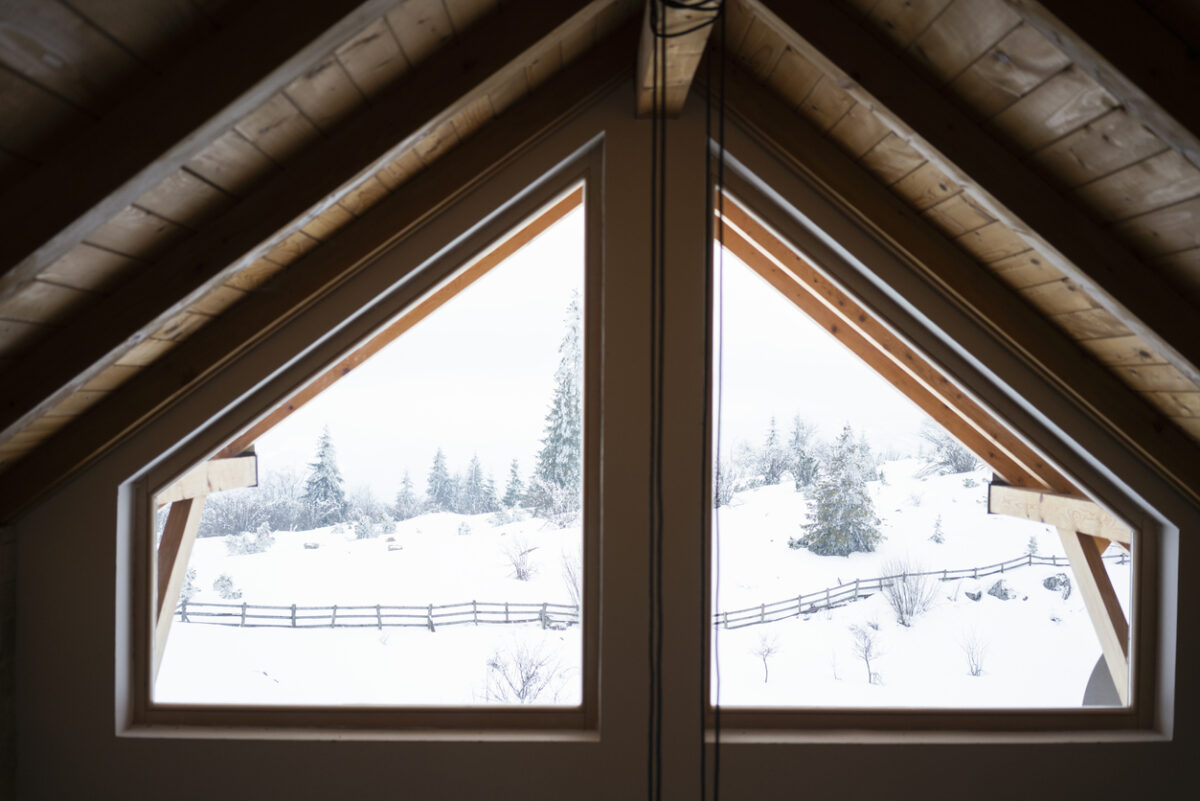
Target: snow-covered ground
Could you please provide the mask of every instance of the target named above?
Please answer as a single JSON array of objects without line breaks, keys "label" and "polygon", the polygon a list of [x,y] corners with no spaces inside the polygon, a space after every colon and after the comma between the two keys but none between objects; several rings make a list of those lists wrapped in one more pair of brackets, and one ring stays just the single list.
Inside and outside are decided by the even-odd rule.
[{"label": "snow-covered ground", "polygon": [[[741,629],[717,630],[720,703],[730,705],[1002,707],[1077,707],[1100,650],[1078,591],[1066,598],[1041,586],[1044,579],[1067,568],[1023,567],[1002,576],[1017,596],[1005,602],[986,593],[1001,576],[936,584],[933,607],[902,627],[881,594],[842,607]],[[154,693],[159,702],[286,704],[475,704],[496,702],[497,659],[506,663],[541,661],[548,682],[535,703],[576,705],[580,698],[580,629],[544,630],[540,625],[460,625],[431,631],[421,628],[242,628],[175,622]],[[199,589],[192,602],[221,602],[212,582],[226,574],[248,604],[436,604],[468,601],[571,602],[562,566],[579,553],[579,526],[560,529],[534,518],[496,525],[493,516],[438,513],[400,522],[393,533],[356,541],[352,526],[275,533],[275,544],[262,554],[230,555],[223,537],[198,540],[191,562]],[[986,472],[918,479],[915,459],[884,464],[885,481],[868,485],[886,537],[875,553],[827,558],[787,548],[806,516],[806,502],[789,482],[739,493],[717,516],[720,547],[718,609],[737,609],[880,575],[888,562],[906,558],[912,569],[934,570],[979,567],[1025,554],[1033,535],[1040,555],[1062,554],[1056,533],[1044,526],[986,515]],[[854,625],[874,639],[873,684],[855,647]],[[528,581],[516,580],[508,552],[527,551],[534,572]],[[1123,603],[1127,603],[1130,566],[1106,563]],[[975,643],[983,674],[969,676],[966,646]],[[929,540],[939,515],[945,540],[940,545]]]}]

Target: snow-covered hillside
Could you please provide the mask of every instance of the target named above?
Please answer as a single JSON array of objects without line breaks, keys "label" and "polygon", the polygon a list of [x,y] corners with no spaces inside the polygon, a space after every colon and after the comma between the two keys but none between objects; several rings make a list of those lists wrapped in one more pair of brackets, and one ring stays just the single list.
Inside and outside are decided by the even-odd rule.
[{"label": "snow-covered hillside", "polygon": [[[935,583],[932,608],[903,627],[881,594],[836,609],[816,611],[773,623],[718,631],[721,703],[729,705],[1047,707],[1077,707],[1100,650],[1079,594],[1047,590],[1042,580],[1067,568],[1024,567],[994,578]],[[470,704],[520,701],[502,687],[519,665],[538,666],[544,687],[526,701],[575,705],[580,700],[580,628],[544,629],[537,624],[402,628],[244,628],[175,622],[154,695],[161,702],[288,704]],[[437,513],[400,522],[392,533],[357,540],[351,525],[274,534],[274,544],[262,553],[231,555],[224,536],[198,540],[190,566],[196,570],[194,603],[223,601],[213,583],[227,575],[240,603],[289,605],[436,604],[467,601],[572,603],[563,567],[579,557],[579,525],[562,529],[533,518],[504,523],[492,516]],[[807,501],[787,482],[737,493],[716,517],[720,542],[718,610],[739,609],[882,574],[886,564],[905,559],[912,569],[937,570],[984,566],[1025,554],[1032,538],[1040,555],[1062,554],[1055,533],[1045,527],[985,514],[986,473],[917,478],[915,459],[885,463],[885,480],[868,483],[885,538],[875,553],[833,558],[787,547],[807,516]],[[1130,566],[1108,561],[1111,576],[1125,604]],[[871,682],[852,626],[872,640]],[[525,553],[533,573],[526,581],[516,579],[511,555]],[[986,593],[1000,577],[1017,596],[1006,602]],[[973,645],[982,673],[969,676],[967,652]],[[944,543],[929,540],[939,516]]]}]

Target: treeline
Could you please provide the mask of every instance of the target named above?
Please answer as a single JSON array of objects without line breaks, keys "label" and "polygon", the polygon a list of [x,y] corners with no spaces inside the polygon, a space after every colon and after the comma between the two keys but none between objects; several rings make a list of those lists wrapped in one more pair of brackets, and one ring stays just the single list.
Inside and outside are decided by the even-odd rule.
[{"label": "treeline", "polygon": [[405,472],[392,503],[380,502],[366,486],[347,495],[328,427],[318,437],[315,456],[302,479],[295,471],[264,474],[257,488],[219,493],[208,498],[198,536],[225,536],[267,529],[271,531],[304,530],[342,523],[352,524],[358,537],[370,537],[397,522],[430,512],[449,512],[475,515],[519,508],[563,526],[582,508],[582,383],[581,312],[579,298],[574,296],[566,311],[566,330],[559,346],[559,363],[554,374],[554,390],[545,419],[544,432],[535,467],[524,481],[514,458],[503,493],[499,493],[492,474],[486,474],[477,456],[473,456],[465,469],[451,473],[443,450],[438,447],[427,475],[424,492],[419,494],[409,473]]}]

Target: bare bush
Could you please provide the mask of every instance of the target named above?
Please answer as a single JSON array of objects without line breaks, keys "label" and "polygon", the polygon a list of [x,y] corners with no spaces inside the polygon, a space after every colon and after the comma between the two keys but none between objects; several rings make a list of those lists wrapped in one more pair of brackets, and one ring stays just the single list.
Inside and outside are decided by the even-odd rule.
[{"label": "bare bush", "polygon": [[530,546],[523,538],[514,536],[504,548],[504,554],[512,570],[513,577],[520,581],[527,581],[531,578],[535,571],[531,561],[531,554],[537,550],[537,546]]},{"label": "bare bush", "polygon": [[235,589],[232,579],[226,574],[222,574],[213,582],[213,588],[223,600],[234,600],[242,598],[242,591]]},{"label": "bare bush", "polygon": [[966,473],[976,469],[980,464],[979,459],[970,451],[963,446],[951,435],[939,427],[931,423],[923,427],[920,434],[925,443],[932,447],[932,451],[924,455],[925,464],[916,475],[923,478],[928,476]]},{"label": "bare bush", "polygon": [[253,533],[245,532],[227,537],[226,542],[227,552],[232,555],[242,555],[262,553],[274,545],[275,540],[267,523],[263,521]]},{"label": "bare bush", "polygon": [[545,694],[551,696],[545,700],[552,701],[564,678],[563,672],[555,660],[539,646],[523,642],[518,642],[503,651],[497,650],[487,661],[488,674],[485,695],[488,702],[504,704],[533,704]]},{"label": "bare bush", "polygon": [[868,675],[868,683],[873,684],[881,683],[879,674],[872,670],[871,660],[882,656],[882,652],[879,648],[877,629],[869,625],[865,627],[851,624],[850,630],[854,638],[853,649],[854,654],[864,661]]},{"label": "bare bush", "polygon": [[884,595],[896,615],[898,623],[906,627],[911,626],[912,620],[931,606],[936,595],[936,581],[930,576],[921,574],[921,566],[912,564],[905,560],[892,560],[883,564],[882,569],[885,576],[882,586]]},{"label": "bare bush", "polygon": [[777,637],[761,634],[758,643],[751,652],[762,660],[764,675],[764,683],[767,683],[769,679],[769,669],[768,662],[770,657],[779,652]]},{"label": "bare bush", "polygon": [[565,550],[562,553],[562,578],[567,590],[570,602],[578,608],[582,608],[582,586],[583,576],[581,555],[577,552],[569,552]]},{"label": "bare bush", "polygon": [[971,629],[964,634],[960,642],[960,646],[963,650],[967,660],[969,675],[975,677],[982,675],[984,659],[987,651],[987,642],[981,639],[975,630]]}]

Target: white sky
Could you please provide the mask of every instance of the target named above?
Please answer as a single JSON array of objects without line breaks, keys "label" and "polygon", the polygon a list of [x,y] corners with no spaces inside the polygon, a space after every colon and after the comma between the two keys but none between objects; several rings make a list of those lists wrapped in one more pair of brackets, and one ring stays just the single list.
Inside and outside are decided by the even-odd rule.
[{"label": "white sky", "polygon": [[[381,500],[392,499],[407,468],[420,494],[436,448],[443,447],[451,472],[462,470],[475,452],[502,492],[511,459],[518,458],[525,479],[533,466],[551,396],[565,311],[573,291],[583,291],[583,212],[576,210],[264,436],[255,444],[263,471],[292,467],[303,473],[323,427],[328,424],[348,490],[367,483]],[[847,421],[880,449],[915,450],[922,413],[730,253],[725,253],[723,451],[741,440],[760,444],[771,416],[775,414],[780,436],[786,439],[794,413],[817,425],[823,438],[833,437]]]}]

